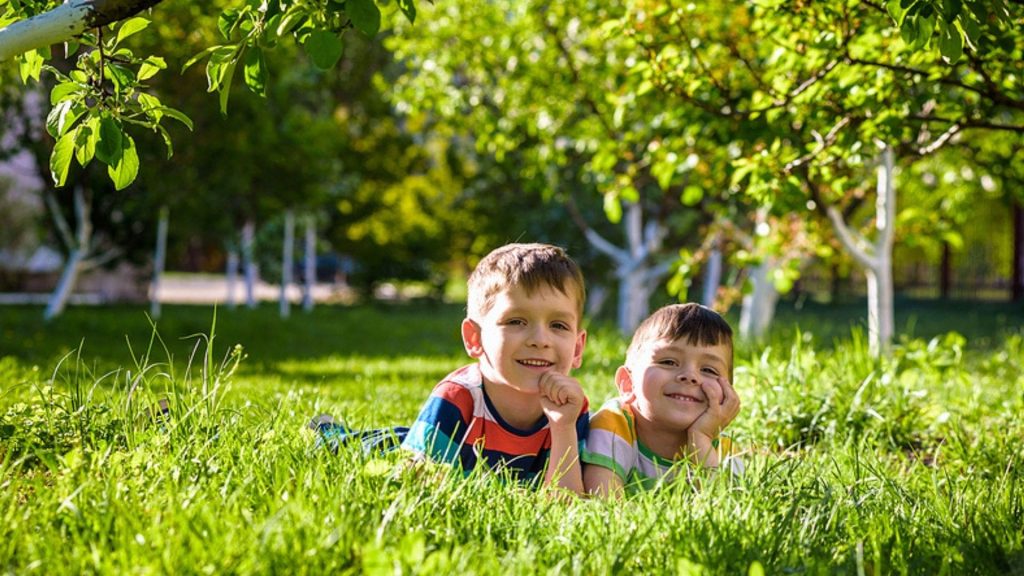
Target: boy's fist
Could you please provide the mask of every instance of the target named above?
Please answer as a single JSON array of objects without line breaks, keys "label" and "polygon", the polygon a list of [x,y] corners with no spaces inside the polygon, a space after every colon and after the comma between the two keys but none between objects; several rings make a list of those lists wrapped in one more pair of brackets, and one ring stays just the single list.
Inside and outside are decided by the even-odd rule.
[{"label": "boy's fist", "polygon": [[586,398],[582,388],[576,379],[570,376],[550,371],[542,375],[539,381],[539,387],[542,408],[552,427],[563,425],[575,426],[576,421],[582,409]]},{"label": "boy's fist", "polygon": [[723,377],[718,377],[716,382],[703,382],[702,387],[708,401],[708,408],[691,426],[690,431],[702,434],[712,439],[718,437],[722,430],[735,419],[740,409],[740,400],[735,390],[729,381]]}]

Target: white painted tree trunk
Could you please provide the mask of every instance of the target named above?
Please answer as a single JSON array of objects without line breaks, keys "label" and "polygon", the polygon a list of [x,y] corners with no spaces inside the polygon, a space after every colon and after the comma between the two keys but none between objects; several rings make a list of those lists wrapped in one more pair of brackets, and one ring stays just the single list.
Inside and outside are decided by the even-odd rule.
[{"label": "white painted tree trunk", "polygon": [[719,247],[719,242],[717,238],[712,242],[705,273],[702,297],[702,304],[713,309],[721,281],[722,271],[723,267],[722,260],[722,253]]},{"label": "white painted tree trunk", "polygon": [[65,309],[90,250],[92,231],[90,207],[80,187],[75,187],[73,194],[76,220],[76,232],[73,236],[52,194],[47,194],[46,200],[49,205],[59,232],[68,248],[68,257],[60,278],[44,312],[44,320],[50,320],[60,315]]},{"label": "white painted tree trunk", "polygon": [[88,29],[99,27],[127,18],[159,3],[162,0],[67,0],[65,3],[51,10],[28,19],[16,22],[0,30],[0,62],[33,49],[43,48],[69,40]]},{"label": "white painted tree trunk", "polygon": [[245,281],[246,306],[251,309],[256,307],[255,286],[257,278],[257,271],[254,257],[255,223],[251,220],[247,220],[243,227],[242,236],[242,256]]},{"label": "white painted tree trunk", "polygon": [[626,230],[627,248],[621,248],[614,245],[589,228],[585,232],[587,239],[595,248],[609,256],[615,264],[619,287],[617,322],[621,332],[630,335],[649,312],[649,299],[654,289],[669,270],[668,264],[652,264],[648,262],[659,249],[666,231],[658,222],[649,222],[644,226],[642,219],[642,208],[637,203],[627,203],[623,223]]},{"label": "white painted tree trunk", "polygon": [[153,278],[151,282],[150,291],[150,314],[153,319],[158,319],[161,314],[161,304],[159,292],[163,272],[165,267],[167,235],[168,231],[169,212],[166,206],[160,208],[154,260]]},{"label": "white painted tree trunk", "polygon": [[771,278],[771,272],[774,267],[774,260],[768,259],[753,268],[749,275],[754,289],[742,299],[739,329],[741,339],[749,341],[762,339],[773,321],[779,294]]},{"label": "white painted tree trunk", "polygon": [[236,293],[236,289],[238,280],[239,266],[239,255],[237,250],[233,247],[228,250],[226,266],[226,304],[229,309],[235,309],[237,304]]},{"label": "white painted tree trunk", "polygon": [[313,289],[316,283],[316,222],[315,215],[307,215],[305,229],[304,258],[304,274],[303,309],[306,313],[313,310],[315,304],[313,294]]},{"label": "white painted tree trunk", "polygon": [[279,313],[282,318],[288,318],[290,315],[290,300],[288,296],[288,289],[292,282],[292,268],[294,264],[294,215],[293,211],[289,209],[285,213],[281,279],[279,298]]},{"label": "white painted tree trunk", "polygon": [[871,355],[876,357],[889,351],[894,331],[894,293],[892,267],[892,252],[895,230],[896,202],[894,156],[891,147],[883,144],[882,161],[878,169],[875,227],[877,231],[875,240],[871,242],[855,231],[850,229],[835,206],[828,208],[828,215],[844,248],[864,267],[867,280],[868,301],[869,347]]},{"label": "white painted tree trunk", "polygon": [[81,266],[85,258],[85,251],[77,248],[70,251],[58,283],[49,301],[44,313],[44,320],[50,320],[62,314],[77,281]]}]

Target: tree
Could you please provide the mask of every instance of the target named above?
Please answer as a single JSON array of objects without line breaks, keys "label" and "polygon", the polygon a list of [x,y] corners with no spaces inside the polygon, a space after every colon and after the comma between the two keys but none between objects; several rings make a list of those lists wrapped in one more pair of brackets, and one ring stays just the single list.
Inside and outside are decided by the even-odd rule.
[{"label": "tree", "polygon": [[[121,45],[124,40],[148,27],[151,21],[138,13],[157,4],[160,0],[73,0],[65,4],[55,0],[35,3],[0,0],[0,62],[17,54],[23,81],[33,78],[38,81],[44,69],[59,79],[50,96],[53,107],[51,133],[57,141],[50,162],[54,182],[63,186],[73,156],[83,167],[95,158],[108,166],[108,173],[118,189],[128,186],[137,176],[139,165],[133,136],[127,131],[130,125],[164,134],[170,154],[170,141],[162,120],[170,118],[192,125],[187,116],[166,105],[147,92],[147,81],[167,66],[161,56],[137,56],[135,52]],[[338,62],[343,50],[342,35],[353,27],[372,37],[381,27],[381,11],[372,0],[358,0],[310,2],[303,0],[238,0],[220,14],[217,24],[225,42],[205,49],[189,63],[205,58],[209,91],[219,91],[221,108],[225,113],[235,70],[241,68],[246,86],[255,93],[265,94],[268,73],[265,52],[290,36],[301,45],[319,68],[331,68]],[[82,50],[74,69],[67,73],[45,63],[52,58],[51,45],[67,41],[69,55]],[[411,22],[417,14],[413,0],[401,0],[397,5]]]},{"label": "tree", "polygon": [[[735,160],[734,184],[743,186],[747,194],[766,200],[793,195],[826,216],[849,252],[859,255],[874,279],[868,293],[879,296],[868,317],[878,321],[871,335],[875,351],[888,345],[887,318],[891,318],[888,253],[896,218],[890,202],[883,202],[869,226],[882,228],[872,256],[859,247],[847,218],[859,213],[876,142],[893,151],[903,166],[948,144],[959,131],[1024,133],[1024,95],[1018,82],[1024,38],[1020,31],[1022,8],[1001,3],[887,3],[885,7],[860,3],[776,3],[738,6],[726,13],[698,3],[671,2],[655,5],[639,0],[632,5],[626,29],[645,49],[646,57],[633,68],[658,89],[710,117],[740,118],[745,125],[760,126],[751,139],[737,138],[746,154]],[[894,181],[896,166],[883,172],[889,185]],[[900,38],[893,33],[893,21],[900,27]]]}]

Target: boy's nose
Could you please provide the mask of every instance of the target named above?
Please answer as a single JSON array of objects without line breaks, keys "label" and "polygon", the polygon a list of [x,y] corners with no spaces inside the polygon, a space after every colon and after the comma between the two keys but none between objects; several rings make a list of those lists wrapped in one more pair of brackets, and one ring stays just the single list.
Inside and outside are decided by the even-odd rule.
[{"label": "boy's nose", "polygon": [[528,340],[528,345],[541,346],[546,346],[549,340],[547,332],[543,327],[538,327],[531,331]]},{"label": "boy's nose", "polygon": [[698,384],[699,382],[695,373],[691,370],[687,369],[682,369],[678,374],[677,378],[684,382],[689,382],[694,384]]}]

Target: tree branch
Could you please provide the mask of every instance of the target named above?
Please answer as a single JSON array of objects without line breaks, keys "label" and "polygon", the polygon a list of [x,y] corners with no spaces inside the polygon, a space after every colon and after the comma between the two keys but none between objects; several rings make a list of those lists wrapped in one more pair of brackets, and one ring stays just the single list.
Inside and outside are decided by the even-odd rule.
[{"label": "tree branch", "polygon": [[0,62],[34,49],[43,48],[69,40],[90,28],[102,27],[127,18],[158,4],[162,0],[71,0],[51,10],[12,24],[0,30]]}]

